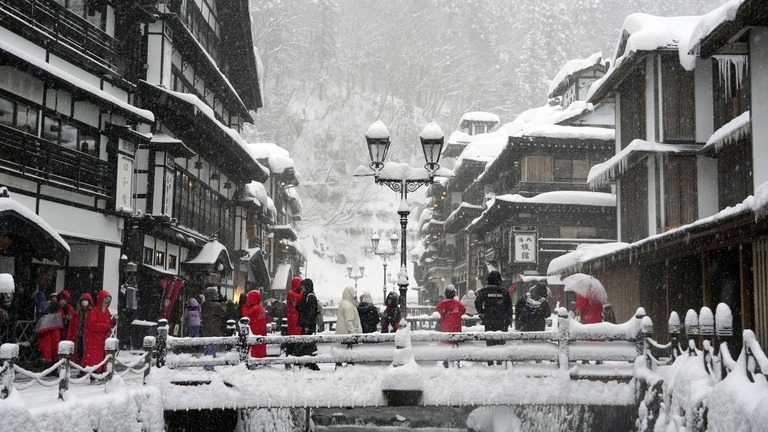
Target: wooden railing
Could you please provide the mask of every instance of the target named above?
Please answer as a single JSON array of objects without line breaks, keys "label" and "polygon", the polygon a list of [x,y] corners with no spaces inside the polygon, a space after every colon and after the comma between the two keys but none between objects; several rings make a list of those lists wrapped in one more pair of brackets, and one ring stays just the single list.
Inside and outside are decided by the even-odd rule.
[{"label": "wooden railing", "polygon": [[110,175],[109,164],[105,161],[18,130],[8,126],[0,125],[0,164],[4,170],[9,170],[24,176],[34,177],[57,185],[66,188],[101,196],[107,198],[112,197],[114,192],[110,186],[109,175]]},{"label": "wooden railing", "polygon": [[68,46],[81,53],[91,57],[113,71],[118,72],[115,63],[117,59],[116,48],[116,40],[104,31],[52,0],[0,0],[0,13],[5,13],[28,25],[32,26],[39,32],[46,35],[52,39]]}]

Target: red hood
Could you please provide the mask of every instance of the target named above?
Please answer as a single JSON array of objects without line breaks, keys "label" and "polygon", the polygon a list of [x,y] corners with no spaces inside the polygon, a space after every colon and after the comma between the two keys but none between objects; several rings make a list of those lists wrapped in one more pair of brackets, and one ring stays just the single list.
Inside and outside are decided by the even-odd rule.
[{"label": "red hood", "polygon": [[87,299],[92,306],[94,303],[92,296],[88,293],[82,293],[80,297],[80,301],[84,299]]},{"label": "red hood", "polygon": [[252,305],[261,303],[261,293],[256,290],[252,290],[254,291],[250,291],[247,295],[247,304],[251,304]]},{"label": "red hood", "polygon": [[95,306],[97,307],[101,307],[105,298],[107,297],[111,297],[110,293],[106,290],[102,290],[98,292]]},{"label": "red hood", "polygon": [[291,282],[291,290],[294,291],[298,291],[300,284],[301,286],[302,278],[300,277],[294,277]]}]

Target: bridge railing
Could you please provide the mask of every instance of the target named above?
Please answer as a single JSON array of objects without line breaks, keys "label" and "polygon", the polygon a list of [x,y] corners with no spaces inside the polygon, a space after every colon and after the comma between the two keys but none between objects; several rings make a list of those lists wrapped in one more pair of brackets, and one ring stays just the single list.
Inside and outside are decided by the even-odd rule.
[{"label": "bridge railing", "polygon": [[[620,325],[607,323],[584,325],[569,318],[565,309],[559,308],[555,330],[532,332],[481,332],[447,333],[424,330],[411,332],[411,342],[446,342],[441,348],[448,348],[452,345],[458,349],[435,349],[415,350],[416,361],[471,361],[475,362],[498,361],[550,361],[557,364],[563,370],[567,370],[573,361],[623,361],[632,362],[639,356],[645,355],[648,345],[645,341],[653,327],[641,307],[632,319]],[[157,367],[167,366],[171,368],[246,364],[250,367],[281,364],[298,365],[313,363],[362,363],[391,362],[394,354],[395,333],[354,334],[346,335],[260,336],[250,334],[248,318],[241,318],[235,329],[235,323],[230,321],[231,336],[218,337],[180,338],[168,336],[168,323],[161,320],[158,327]],[[250,348],[255,345],[276,345],[286,347],[297,347],[306,344],[329,344],[333,349],[310,356],[287,356],[256,358],[250,358]],[[194,350],[200,351],[207,346],[223,347],[221,355],[216,357],[207,356],[199,357],[187,352]],[[521,341],[525,343],[510,345],[496,345],[484,347],[461,345],[473,341]]]},{"label": "bridge railing", "polygon": [[[74,362],[70,358],[74,351],[74,341],[60,341],[58,345],[58,352],[59,360],[46,369],[40,372],[34,372],[23,368],[17,364],[19,357],[19,344],[7,343],[0,345],[0,400],[8,397],[12,389],[23,390],[38,385],[45,387],[58,387],[58,397],[63,400],[70,384],[80,384],[95,381],[105,383],[111,381],[115,375],[123,376],[129,373],[142,374],[144,384],[151,369],[151,364],[154,354],[156,342],[154,336],[146,336],[143,341],[144,353],[127,363],[117,357],[119,342],[117,338],[108,338],[105,342],[105,357],[98,364],[84,367]],[[75,377],[71,376],[74,371],[79,371],[79,376]]]}]

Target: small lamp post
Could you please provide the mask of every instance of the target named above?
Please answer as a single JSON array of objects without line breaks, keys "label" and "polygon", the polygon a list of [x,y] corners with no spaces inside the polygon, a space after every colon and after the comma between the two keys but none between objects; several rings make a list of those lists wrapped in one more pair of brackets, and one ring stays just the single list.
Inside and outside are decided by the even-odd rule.
[{"label": "small lamp post", "polygon": [[382,303],[386,303],[387,281],[387,275],[386,271],[387,267],[387,262],[389,258],[397,253],[399,238],[394,232],[390,238],[391,245],[391,249],[384,249],[386,248],[379,249],[380,238],[378,234],[374,234],[371,239],[371,243],[373,248],[374,254],[382,258],[383,262],[383,292]]},{"label": "small lamp post", "polygon": [[[400,217],[401,233],[400,252],[401,260],[401,268],[398,278],[398,284],[400,292],[400,306],[403,318],[407,316],[406,305],[406,299],[408,283],[408,278],[406,266],[407,256],[407,244],[406,240],[408,216],[410,212],[407,202],[407,192],[413,192],[423,185],[430,185],[440,169],[439,160],[444,141],[444,133],[435,122],[429,122],[420,134],[420,140],[426,163],[423,170],[412,168],[404,164],[390,163],[391,170],[385,162],[391,141],[387,127],[382,121],[378,120],[371,125],[366,133],[366,141],[371,161],[369,166],[376,183],[387,186],[396,193],[400,193],[401,200],[397,212]],[[452,176],[452,171],[443,169],[439,176]],[[360,175],[372,175],[370,171]]]},{"label": "small lamp post", "polygon": [[357,295],[357,281],[363,277],[365,268],[363,265],[359,266],[359,274],[355,275],[352,274],[353,270],[353,266],[351,264],[347,266],[348,277],[354,280],[355,282],[355,295]]}]

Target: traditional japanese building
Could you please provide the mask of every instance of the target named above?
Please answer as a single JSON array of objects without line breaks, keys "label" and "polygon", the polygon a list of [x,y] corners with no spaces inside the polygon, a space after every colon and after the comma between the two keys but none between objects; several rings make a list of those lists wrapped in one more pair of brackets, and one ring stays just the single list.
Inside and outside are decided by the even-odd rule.
[{"label": "traditional japanese building", "polygon": [[757,102],[768,98],[768,57],[764,54],[768,36],[768,4],[747,0],[742,3],[731,2],[703,17],[659,17],[637,14],[627,17],[612,67],[590,90],[591,103],[610,97],[616,98],[616,153],[610,160],[592,169],[588,182],[595,188],[615,181],[617,192],[617,229],[621,243],[581,258],[574,253],[553,264],[548,271],[562,275],[584,270],[603,280],[621,321],[640,304],[656,319],[654,330],[666,333],[666,317],[672,309],[682,313],[706,305],[713,309],[722,301],[732,308],[736,336],[742,328],[753,328],[763,344],[768,336],[768,287],[765,276],[768,265],[765,242],[766,228],[764,191],[768,175],[758,168],[768,163],[765,145],[768,110]]},{"label": "traditional japanese building", "polygon": [[33,319],[32,294],[37,290],[49,293],[67,289],[76,301],[80,294],[106,290],[116,298],[118,294],[123,237],[131,216],[137,209],[133,200],[135,148],[149,144],[149,127],[157,120],[151,111],[136,107],[137,86],[126,77],[126,63],[120,54],[122,43],[115,2],[32,0],[0,2],[0,185],[5,186],[14,200],[46,222],[71,248],[69,255],[42,251],[18,260],[14,253],[23,249],[12,244],[0,250],[0,271],[13,274],[17,285],[14,317],[19,323]]}]

